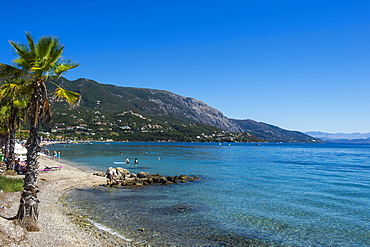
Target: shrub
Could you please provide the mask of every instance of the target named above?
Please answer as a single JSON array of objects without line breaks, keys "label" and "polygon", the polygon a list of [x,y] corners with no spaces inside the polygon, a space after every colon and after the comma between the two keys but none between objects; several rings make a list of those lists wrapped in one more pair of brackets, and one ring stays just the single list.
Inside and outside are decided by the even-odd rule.
[{"label": "shrub", "polygon": [[7,178],[3,176],[0,175],[0,190],[4,191],[5,192],[14,192],[23,190],[23,183],[24,185],[23,179],[17,178]]}]

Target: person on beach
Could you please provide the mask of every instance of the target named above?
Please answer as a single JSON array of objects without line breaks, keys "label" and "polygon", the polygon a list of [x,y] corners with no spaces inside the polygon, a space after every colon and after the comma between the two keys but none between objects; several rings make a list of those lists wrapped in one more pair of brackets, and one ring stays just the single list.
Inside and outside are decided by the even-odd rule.
[{"label": "person on beach", "polygon": [[107,177],[109,180],[109,184],[112,184],[114,179],[117,175],[116,169],[114,169],[111,167],[109,168],[108,169],[107,173]]},{"label": "person on beach", "polygon": [[59,150],[57,153],[57,157],[59,160],[61,156],[61,152]]},{"label": "person on beach", "polygon": [[138,165],[138,160],[139,159],[135,158],[134,163],[134,165]]},{"label": "person on beach", "polygon": [[130,158],[126,157],[125,163],[128,164],[130,163],[129,159]]},{"label": "person on beach", "polygon": [[18,158],[15,162],[14,169],[19,175],[21,171],[22,170],[22,166],[20,162],[20,158]]},{"label": "person on beach", "polygon": [[53,150],[53,158],[56,159],[57,158],[57,154],[56,150]]}]

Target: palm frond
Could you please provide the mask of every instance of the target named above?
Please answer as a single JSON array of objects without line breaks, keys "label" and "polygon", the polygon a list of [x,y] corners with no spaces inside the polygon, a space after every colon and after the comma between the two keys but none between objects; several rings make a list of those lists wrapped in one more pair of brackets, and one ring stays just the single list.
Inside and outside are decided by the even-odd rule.
[{"label": "palm frond", "polygon": [[3,121],[4,119],[4,115],[6,115],[10,108],[7,106],[1,106],[0,109],[0,115],[2,118]]},{"label": "palm frond", "polygon": [[4,98],[9,96],[10,95],[14,96],[12,95],[14,95],[16,91],[17,92],[18,85],[17,85],[13,83],[7,83],[3,85],[0,88],[0,99],[4,99]]},{"label": "palm frond", "polygon": [[75,68],[79,66],[79,64],[75,62],[73,62],[69,60],[70,61],[58,63],[54,71],[56,73],[54,74],[60,75],[71,69]]},{"label": "palm frond", "polygon": [[25,75],[24,71],[13,66],[1,63],[0,64],[0,78],[19,78]]},{"label": "palm frond", "polygon": [[28,40],[28,45],[30,49],[30,51],[34,51],[35,49],[35,45],[33,37],[29,32],[26,32],[27,42]]},{"label": "palm frond", "polygon": [[16,108],[20,109],[23,109],[27,108],[28,104],[28,101],[26,100],[15,100],[14,102],[13,100],[13,104]]},{"label": "palm frond", "polygon": [[54,93],[56,97],[57,100],[65,100],[71,105],[78,105],[80,101],[81,96],[79,93],[67,90],[60,87],[57,87],[56,91]]},{"label": "palm frond", "polygon": [[24,80],[16,80],[12,81],[8,80],[5,80],[3,85],[0,86],[0,99],[2,99],[6,97],[11,98],[21,98],[25,99],[29,98],[32,92],[32,85],[30,81]]}]

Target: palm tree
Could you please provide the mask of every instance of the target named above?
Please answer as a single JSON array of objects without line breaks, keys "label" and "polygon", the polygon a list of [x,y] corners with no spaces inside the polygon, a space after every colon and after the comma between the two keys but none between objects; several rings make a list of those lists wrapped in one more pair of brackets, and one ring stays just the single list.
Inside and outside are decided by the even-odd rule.
[{"label": "palm tree", "polygon": [[9,145],[9,132],[5,121],[5,117],[0,111],[0,144],[2,148],[1,151],[3,155],[4,162],[8,155]]},{"label": "palm tree", "polygon": [[28,102],[30,97],[31,89],[31,84],[24,80],[20,80],[12,82],[8,81],[0,87],[0,96],[1,104],[0,113],[3,117],[3,121],[7,127],[9,135],[9,148],[7,156],[7,170],[12,170],[14,166],[15,158],[15,152],[14,154],[16,138],[15,132],[19,129],[21,120],[26,121],[26,113]]},{"label": "palm tree", "polygon": [[21,196],[21,201],[16,218],[23,227],[29,231],[39,231],[38,218],[39,213],[38,208],[39,201],[37,197],[38,190],[37,181],[37,166],[38,168],[37,153],[41,150],[40,143],[40,138],[38,134],[39,122],[49,122],[51,114],[46,82],[50,82],[57,86],[57,88],[54,94],[57,99],[65,98],[69,104],[76,104],[79,102],[80,94],[66,90],[49,80],[56,76],[60,76],[67,71],[78,66],[78,64],[70,61],[64,61],[61,57],[65,46],[59,43],[59,38],[52,36],[43,36],[36,43],[30,33],[26,32],[27,44],[22,44],[11,41],[9,41],[15,53],[18,57],[13,60],[13,65],[0,64],[0,75],[4,77],[11,77],[27,79],[32,83],[32,92],[28,110],[30,125],[30,134],[26,144],[27,152],[27,159],[26,172],[24,180],[24,189]]}]

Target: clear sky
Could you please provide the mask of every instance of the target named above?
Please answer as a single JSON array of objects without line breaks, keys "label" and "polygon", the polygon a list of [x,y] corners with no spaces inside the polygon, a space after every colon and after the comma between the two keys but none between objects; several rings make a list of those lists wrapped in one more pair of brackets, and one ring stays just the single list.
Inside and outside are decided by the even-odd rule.
[{"label": "clear sky", "polygon": [[3,1],[1,5],[0,62],[9,64],[13,58],[8,40],[26,43],[25,31],[31,32],[36,40],[43,35],[58,36],[65,47],[64,57],[79,62],[80,66],[67,73],[65,77],[71,80],[82,78],[92,79],[100,83],[122,86],[158,89],[201,100],[224,113],[228,118],[249,119],[272,124],[289,130],[310,131],[322,131],[334,133],[370,132],[370,0],[364,0],[114,0],[98,1],[94,0],[34,1]]}]

